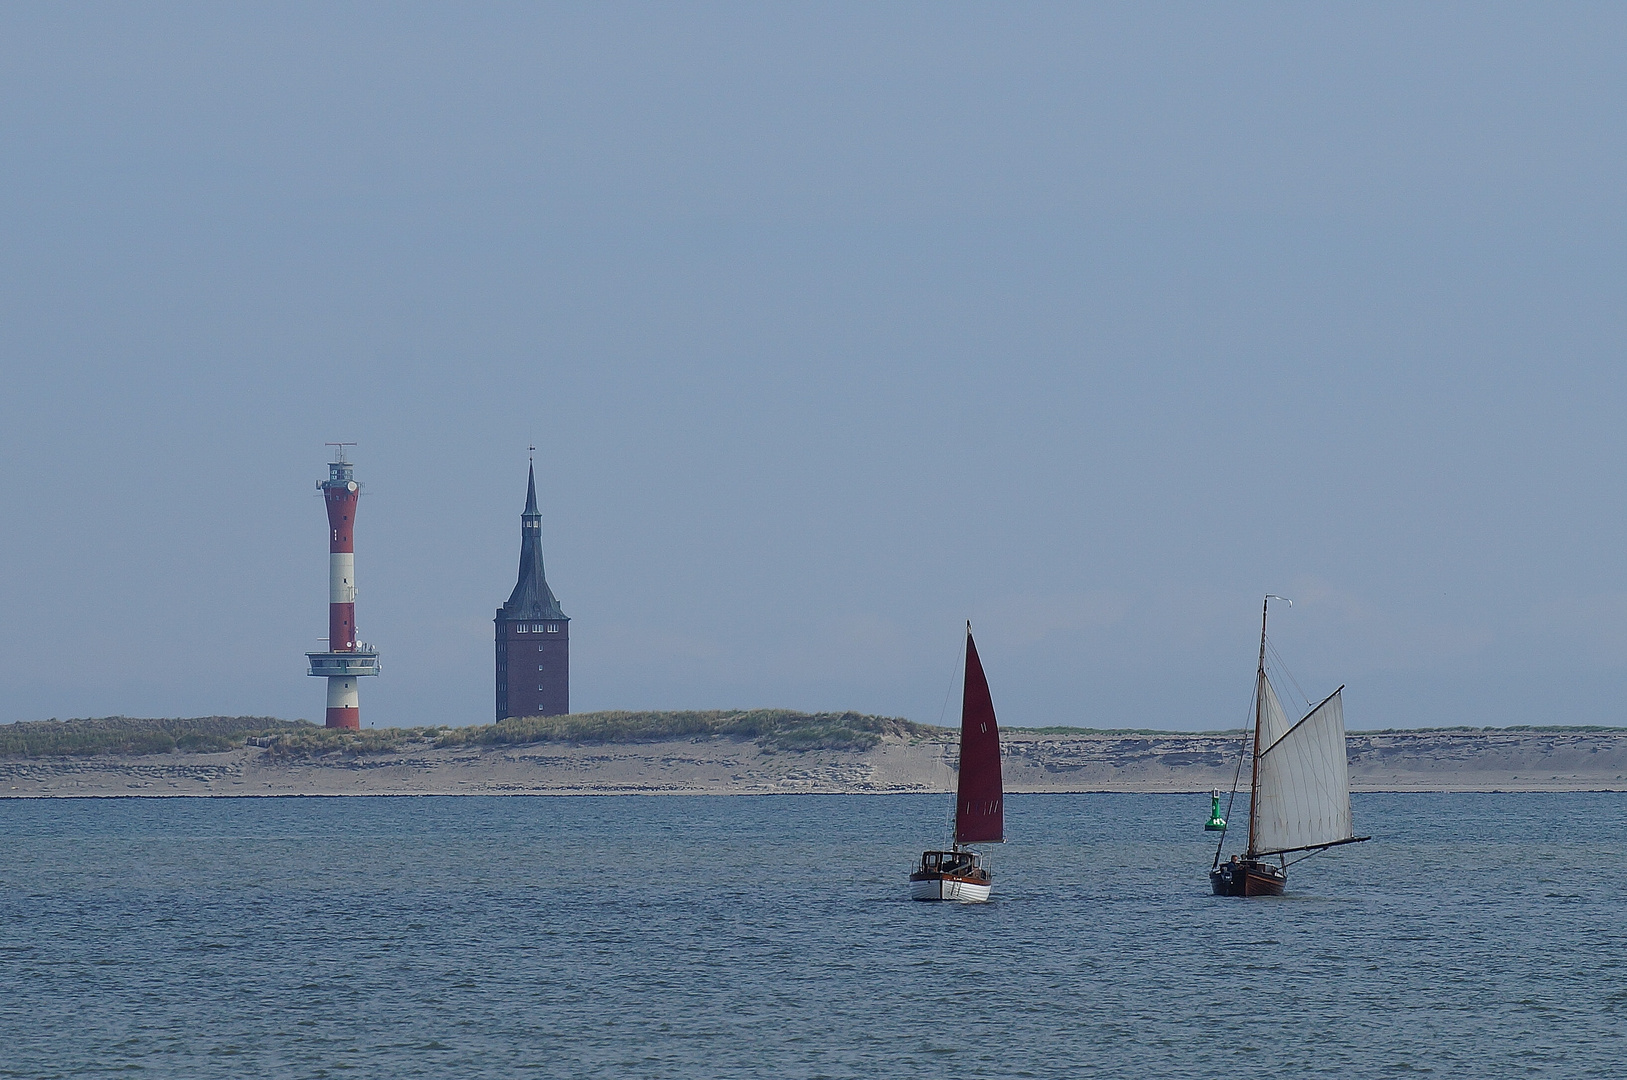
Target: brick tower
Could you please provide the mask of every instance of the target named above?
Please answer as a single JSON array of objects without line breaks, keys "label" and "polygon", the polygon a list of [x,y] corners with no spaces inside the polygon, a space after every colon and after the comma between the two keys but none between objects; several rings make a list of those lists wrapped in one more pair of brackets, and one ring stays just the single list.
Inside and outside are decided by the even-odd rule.
[{"label": "brick tower", "polygon": [[523,516],[518,580],[506,604],[497,610],[495,619],[496,691],[496,720],[512,717],[565,715],[569,712],[568,620],[545,579],[541,532],[541,516],[537,506],[533,464],[529,470],[527,499]]}]

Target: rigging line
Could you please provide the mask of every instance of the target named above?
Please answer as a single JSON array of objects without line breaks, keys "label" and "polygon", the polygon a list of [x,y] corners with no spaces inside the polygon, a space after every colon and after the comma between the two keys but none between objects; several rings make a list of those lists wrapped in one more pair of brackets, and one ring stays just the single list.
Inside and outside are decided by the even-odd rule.
[{"label": "rigging line", "polygon": [[1268,652],[1275,661],[1275,667],[1281,670],[1300,697],[1305,703],[1305,707],[1309,709],[1311,702],[1309,696],[1300,685],[1273,645],[1268,640],[1267,645]]},{"label": "rigging line", "polygon": [[[966,645],[970,632],[968,623],[967,635],[962,638],[962,646],[955,665],[951,672],[949,683],[941,709],[937,726],[942,728],[947,711],[947,705],[952,695],[957,673],[963,671],[966,654]],[[951,845],[955,847],[955,818],[958,796],[955,789],[955,770],[947,767],[946,758],[946,793],[951,794],[949,810],[949,829],[951,836]]]},{"label": "rigging line", "polygon": [[1311,850],[1306,854],[1297,859],[1287,863],[1288,866],[1293,866],[1310,858],[1323,853],[1328,850],[1333,846],[1340,846],[1340,844],[1337,843],[1328,845],[1319,846]]},{"label": "rigging line", "polygon": [[1269,656],[1272,661],[1271,667],[1285,676],[1295,691],[1305,702],[1307,708],[1311,701],[1306,693],[1273,645],[1268,641],[1267,648]]},{"label": "rigging line", "polygon": [[[1226,824],[1222,827],[1212,868],[1218,867],[1224,843],[1232,818],[1232,811],[1239,783],[1242,765],[1246,757],[1252,736],[1245,720],[1243,743],[1239,756],[1233,784],[1228,800],[1225,820]],[[1255,693],[1250,697],[1250,712],[1253,708],[1254,697],[1258,692],[1258,681],[1256,681]]]},{"label": "rigging line", "polygon": [[952,669],[951,675],[939,716],[938,726],[942,728],[944,718],[946,714],[948,702],[952,694],[956,676],[963,667],[966,647],[964,638],[962,638],[962,646],[955,665]]}]

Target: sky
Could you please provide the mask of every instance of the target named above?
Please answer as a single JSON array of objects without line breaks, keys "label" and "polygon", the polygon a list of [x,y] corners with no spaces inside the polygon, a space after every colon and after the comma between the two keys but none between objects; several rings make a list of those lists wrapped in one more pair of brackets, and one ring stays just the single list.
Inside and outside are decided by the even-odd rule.
[{"label": "sky", "polygon": [[492,616],[515,583],[528,446],[535,445],[549,582],[570,616],[574,710],[794,707],[950,720],[963,621],[971,619],[1003,724],[1182,729],[1234,728],[1247,720],[1264,592],[1295,600],[1272,611],[1271,637],[1304,700],[1344,686],[1348,727],[1625,723],[1627,383],[1627,10],[1617,5],[1383,4],[11,4],[0,18],[0,722],[117,714],[322,716],[325,692],[303,661],[326,632],[325,442],[356,442],[358,628],[381,651],[383,675],[361,685],[363,725],[472,724],[493,718]]}]

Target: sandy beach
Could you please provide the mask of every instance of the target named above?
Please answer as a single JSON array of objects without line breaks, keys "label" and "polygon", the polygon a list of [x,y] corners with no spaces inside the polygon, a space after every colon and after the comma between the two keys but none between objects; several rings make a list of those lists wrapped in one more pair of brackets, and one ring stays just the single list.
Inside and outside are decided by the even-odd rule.
[{"label": "sandy beach", "polygon": [[[889,737],[868,751],[772,752],[751,741],[719,737],[620,745],[537,744],[523,747],[434,749],[428,745],[373,755],[281,760],[254,746],[225,752],[0,760],[0,797],[595,794],[711,794],[935,792],[948,789],[956,746],[950,737]],[[1538,791],[1627,790],[1627,733],[1553,731],[1514,732],[1442,731],[1351,733],[1348,743],[1354,791]],[[1018,731],[1005,734],[1004,780],[1008,792],[1184,792],[1231,788],[1242,744],[1237,736],[1170,734],[1134,735],[1044,734]]]}]

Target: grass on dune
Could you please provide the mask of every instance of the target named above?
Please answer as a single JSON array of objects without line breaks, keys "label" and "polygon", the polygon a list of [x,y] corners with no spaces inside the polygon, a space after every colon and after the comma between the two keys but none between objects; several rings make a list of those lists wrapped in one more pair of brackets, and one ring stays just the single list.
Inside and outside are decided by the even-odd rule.
[{"label": "grass on dune", "polygon": [[906,736],[924,733],[929,729],[904,719],[857,714],[852,712],[807,714],[790,710],[758,709],[741,711],[601,712],[563,716],[511,718],[494,724],[445,730],[438,745],[520,745],[542,742],[585,744],[634,743],[717,736],[754,740],[772,750],[863,750],[875,745],[887,734]]},{"label": "grass on dune", "polygon": [[[957,730],[920,724],[904,719],[847,712],[805,713],[783,709],[695,711],[608,711],[549,717],[518,717],[491,724],[466,727],[370,728],[357,731],[330,730],[304,720],[290,721],[267,717],[136,718],[122,716],[0,724],[0,759],[223,752],[254,742],[276,758],[292,759],[393,753],[409,748],[496,747],[551,743],[609,745],[720,737],[754,741],[768,751],[866,750],[888,737],[951,739]],[[1523,725],[1506,727],[1453,727],[1350,732],[1354,735],[1485,733],[1544,734],[1624,732],[1627,728],[1584,725],[1554,726]],[[1005,729],[1011,733],[1135,737],[1246,734],[1238,730],[1194,733],[1135,728],[1107,729],[1055,726]]]},{"label": "grass on dune", "polygon": [[411,747],[514,746],[542,743],[629,744],[688,738],[721,737],[752,740],[772,751],[862,750],[878,744],[884,735],[921,735],[934,730],[907,720],[847,712],[810,714],[776,708],[728,711],[602,712],[550,717],[521,717],[473,727],[370,728],[357,731],[331,730],[303,720],[289,721],[266,717],[147,718],[111,717],[0,724],[0,758],[20,758],[222,752],[253,743],[264,747],[272,757],[291,758],[388,753]]}]

